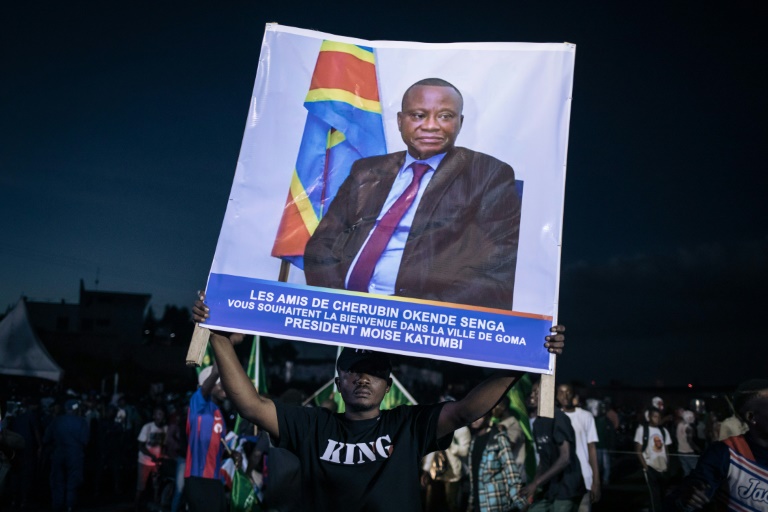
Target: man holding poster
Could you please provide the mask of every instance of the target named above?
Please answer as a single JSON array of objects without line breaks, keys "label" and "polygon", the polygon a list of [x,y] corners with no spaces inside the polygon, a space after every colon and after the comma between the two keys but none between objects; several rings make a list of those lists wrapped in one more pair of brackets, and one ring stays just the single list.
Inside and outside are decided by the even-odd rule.
[{"label": "man holding poster", "polygon": [[518,243],[521,206],[513,169],[507,164],[487,155],[454,145],[463,123],[463,97],[455,86],[440,78],[428,78],[415,83],[406,90],[402,100],[402,111],[397,113],[397,125],[408,151],[360,159],[353,164],[352,169],[308,243],[304,254],[305,276],[309,285],[509,310],[512,306]]},{"label": "man holding poster", "polygon": [[[367,350],[344,348],[337,361],[337,385],[346,406],[344,413],[332,413],[326,409],[291,406],[270,400],[260,395],[243,369],[232,345],[243,340],[243,334],[212,332],[210,339],[220,371],[222,384],[241,416],[266,431],[274,442],[296,454],[301,466],[302,510],[316,511],[421,512],[419,472],[420,461],[427,453],[448,447],[454,431],[489,412],[523,373],[510,370],[498,371],[474,388],[461,400],[428,405],[404,406],[382,412],[381,403],[391,384],[391,364],[386,354]],[[564,343],[563,326],[553,326],[544,346],[549,353],[561,354]],[[204,323],[209,319],[211,311],[203,301],[204,296],[193,305],[193,320]]]}]

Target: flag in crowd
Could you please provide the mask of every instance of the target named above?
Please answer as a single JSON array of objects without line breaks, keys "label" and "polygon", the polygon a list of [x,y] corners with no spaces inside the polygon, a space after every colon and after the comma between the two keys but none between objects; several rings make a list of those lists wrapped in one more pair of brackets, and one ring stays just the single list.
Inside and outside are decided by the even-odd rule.
[{"label": "flag in crowd", "polygon": [[271,254],[303,269],[303,249],[350,170],[352,163],[360,158],[387,153],[380,104],[374,52],[372,48],[324,40],[321,46],[308,92],[304,104],[308,114],[283,214]]},{"label": "flag in crowd", "polygon": [[532,384],[529,374],[524,374],[507,393],[510,400],[510,411],[512,416],[516,418],[520,425],[525,438],[525,447],[526,453],[525,468],[529,483],[534,479],[536,471],[536,458],[535,447],[526,404],[526,400],[532,391]]},{"label": "flag in crowd", "polygon": [[241,469],[236,470],[232,479],[231,502],[230,512],[256,512],[261,510],[260,504],[254,488],[251,482]]}]

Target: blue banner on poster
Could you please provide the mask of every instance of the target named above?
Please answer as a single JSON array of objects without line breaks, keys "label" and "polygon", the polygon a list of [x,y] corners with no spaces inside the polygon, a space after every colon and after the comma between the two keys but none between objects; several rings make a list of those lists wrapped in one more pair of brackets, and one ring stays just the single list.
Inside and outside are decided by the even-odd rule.
[{"label": "blue banner on poster", "polygon": [[542,344],[552,324],[551,318],[492,309],[382,296],[312,287],[230,275],[211,273],[205,299],[212,312],[207,327],[215,329],[228,329],[284,338],[373,349],[407,355],[455,361],[478,366],[516,368],[544,373],[551,372],[550,356]]}]

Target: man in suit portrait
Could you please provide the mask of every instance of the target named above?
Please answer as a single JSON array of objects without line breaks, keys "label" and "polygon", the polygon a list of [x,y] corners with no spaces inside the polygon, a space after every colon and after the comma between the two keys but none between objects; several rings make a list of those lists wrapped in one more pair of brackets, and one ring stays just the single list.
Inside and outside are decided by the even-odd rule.
[{"label": "man in suit portrait", "polygon": [[411,85],[403,95],[401,112],[397,114],[398,127],[408,150],[357,160],[306,246],[304,260],[306,281],[309,285],[511,310],[518,245],[521,205],[512,168],[494,157],[454,145],[464,121],[462,95],[455,86],[440,78],[428,78]]}]

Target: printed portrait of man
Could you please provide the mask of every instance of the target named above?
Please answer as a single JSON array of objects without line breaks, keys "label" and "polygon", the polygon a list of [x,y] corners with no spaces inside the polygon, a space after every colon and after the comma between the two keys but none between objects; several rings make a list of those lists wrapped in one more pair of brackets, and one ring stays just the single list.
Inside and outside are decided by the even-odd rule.
[{"label": "printed portrait of man", "polygon": [[408,150],[357,160],[306,246],[304,254],[304,272],[309,285],[509,310],[512,308],[521,211],[521,202],[512,167],[494,157],[454,145],[464,123],[462,94],[455,86],[440,78],[428,78],[415,83],[405,91],[396,124]]}]

